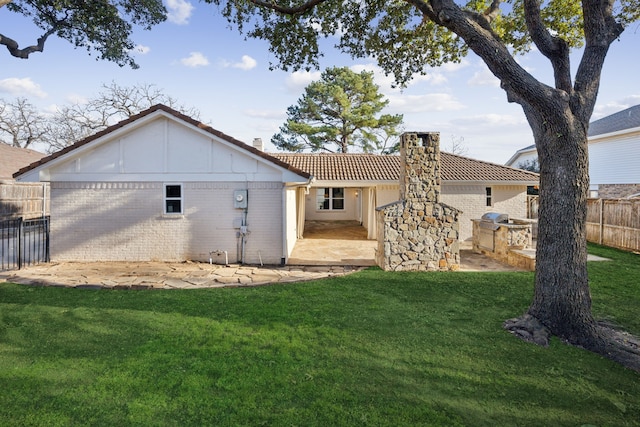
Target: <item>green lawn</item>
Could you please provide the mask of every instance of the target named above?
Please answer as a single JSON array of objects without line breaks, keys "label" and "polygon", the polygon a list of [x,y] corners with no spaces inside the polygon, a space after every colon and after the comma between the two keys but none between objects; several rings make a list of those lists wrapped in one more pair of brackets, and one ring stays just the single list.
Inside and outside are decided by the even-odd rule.
[{"label": "green lawn", "polygon": [[[548,349],[519,341],[501,328],[503,320],[523,314],[532,298],[533,273],[389,273],[371,269],[348,276],[314,282],[247,288],[170,291],[122,291],[32,287],[10,284],[0,284],[0,425],[9,426],[373,426],[640,426],[640,375],[593,354],[565,345],[555,338]],[[595,314],[640,335],[640,256],[594,246],[589,251],[614,261],[589,263]]]}]

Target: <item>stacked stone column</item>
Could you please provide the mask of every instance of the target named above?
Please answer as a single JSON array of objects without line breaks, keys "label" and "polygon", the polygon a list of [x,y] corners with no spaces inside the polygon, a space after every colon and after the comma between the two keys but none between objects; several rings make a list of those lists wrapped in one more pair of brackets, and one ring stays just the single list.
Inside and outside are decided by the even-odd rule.
[{"label": "stacked stone column", "polygon": [[383,269],[389,271],[411,270],[415,271],[458,270],[460,265],[459,242],[459,210],[440,202],[440,158],[438,133],[405,133],[401,137],[400,201],[378,208],[377,217],[378,235],[377,264]]}]

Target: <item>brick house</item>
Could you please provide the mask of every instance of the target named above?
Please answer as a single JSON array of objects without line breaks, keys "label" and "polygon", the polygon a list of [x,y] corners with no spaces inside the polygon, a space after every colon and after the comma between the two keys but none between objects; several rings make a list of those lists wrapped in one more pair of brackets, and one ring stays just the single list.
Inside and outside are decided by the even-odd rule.
[{"label": "brick house", "polygon": [[[399,200],[400,156],[352,153],[340,154],[328,153],[296,154],[272,154],[277,158],[313,175],[314,179],[305,197],[305,219],[310,220],[358,220],[366,228],[370,239],[377,238],[375,223],[375,208]],[[538,174],[526,171],[443,152],[440,155],[441,201],[460,210],[460,240],[470,240],[472,235],[472,219],[477,219],[487,212],[494,211],[506,213],[511,217],[527,218],[527,187],[539,184]],[[334,209],[332,201],[337,198],[339,202],[338,209]]]},{"label": "brick house", "polygon": [[[298,238],[303,237],[305,220],[357,220],[368,230],[370,239],[376,239],[376,208],[399,199],[400,157],[369,154],[274,154],[262,152],[259,141],[250,146],[163,105],[157,105],[21,169],[14,177],[22,182],[49,182],[51,194],[51,259],[55,261],[184,260],[205,260],[224,252],[232,262],[276,264],[286,263]],[[461,211],[459,236],[463,241],[471,238],[471,220],[489,211],[501,211],[515,217],[526,216],[526,187],[538,183],[537,174],[442,152],[440,156],[442,188],[441,201]]]},{"label": "brick house", "polygon": [[49,182],[51,196],[51,260],[56,261],[164,261],[205,260],[225,253],[231,262],[278,264],[286,261],[296,241],[295,222],[288,215],[295,215],[295,189],[310,182],[310,175],[163,105],[157,105],[28,166],[16,174],[16,180]]}]

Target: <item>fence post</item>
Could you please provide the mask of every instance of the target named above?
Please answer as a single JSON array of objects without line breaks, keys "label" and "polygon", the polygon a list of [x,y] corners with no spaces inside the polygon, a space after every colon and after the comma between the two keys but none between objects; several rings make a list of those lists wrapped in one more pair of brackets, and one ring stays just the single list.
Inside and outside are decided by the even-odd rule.
[{"label": "fence post", "polygon": [[43,219],[45,220],[44,224],[45,246],[45,262],[50,262],[50,216],[47,216]]},{"label": "fence post", "polygon": [[23,218],[21,217],[19,218],[18,219],[18,226],[17,247],[17,253],[18,269],[22,269],[22,263],[23,253],[22,249],[23,237]]},{"label": "fence post", "polygon": [[604,220],[604,215],[603,208],[604,204],[602,198],[600,198],[599,201],[599,207],[600,211],[599,220],[599,244],[601,245],[603,244],[603,240]]}]

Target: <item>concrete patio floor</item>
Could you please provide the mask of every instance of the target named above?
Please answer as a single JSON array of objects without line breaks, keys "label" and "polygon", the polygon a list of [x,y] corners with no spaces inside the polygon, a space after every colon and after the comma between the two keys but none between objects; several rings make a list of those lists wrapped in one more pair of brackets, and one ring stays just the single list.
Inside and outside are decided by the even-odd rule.
[{"label": "concrete patio floor", "polygon": [[[377,240],[367,240],[367,230],[356,221],[307,221],[305,225],[304,238],[298,240],[289,259],[289,264],[294,265],[375,266],[375,251],[377,247]],[[496,261],[490,258],[472,251],[470,242],[463,242],[461,246],[461,262],[460,271],[526,271]]]},{"label": "concrete patio floor", "polygon": [[[359,271],[375,264],[374,257],[377,241],[366,239],[366,230],[356,222],[331,223],[318,221],[306,224],[305,237],[297,242],[287,266],[232,265],[228,266],[198,262],[86,262],[55,262],[30,266],[17,270],[0,272],[0,282],[10,282],[38,286],[58,286],[94,289],[189,289],[223,287],[256,286],[277,283],[300,282],[344,275]],[[473,252],[468,244],[461,251],[461,262],[460,271],[523,271]]]}]

